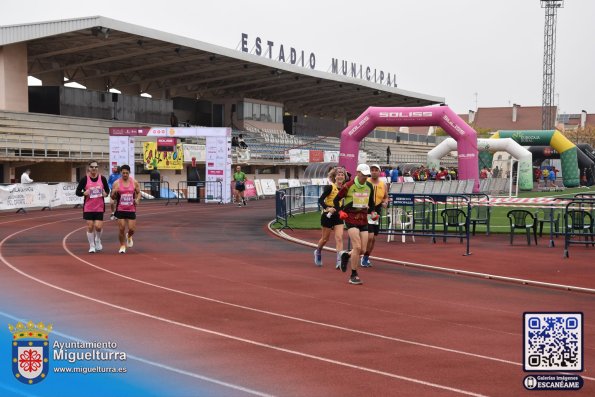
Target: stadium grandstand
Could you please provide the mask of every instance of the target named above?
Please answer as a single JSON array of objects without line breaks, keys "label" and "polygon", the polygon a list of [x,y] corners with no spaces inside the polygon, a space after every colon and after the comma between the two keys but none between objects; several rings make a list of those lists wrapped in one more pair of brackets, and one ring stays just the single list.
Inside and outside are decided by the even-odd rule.
[{"label": "stadium grandstand", "polygon": [[[48,182],[73,181],[84,175],[86,163],[93,158],[102,164],[102,173],[109,173],[109,153],[108,132],[110,127],[186,126],[230,127],[234,138],[241,134],[249,149],[244,151],[234,148],[232,162],[243,166],[248,175],[266,174],[270,178],[300,178],[309,161],[291,162],[288,154],[291,149],[339,151],[339,133],[369,106],[401,107],[406,106],[423,106],[443,103],[444,99],[354,77],[320,71],[147,28],[99,16],[0,27],[0,173],[3,183],[14,183],[25,169],[30,168],[35,180]],[[360,145],[368,161],[392,167],[400,163],[424,163],[428,152],[436,143],[432,128],[419,130],[392,127],[375,129]],[[136,174],[140,181],[148,180],[149,176],[142,163],[142,137],[135,142]],[[184,170],[161,173],[173,184],[187,178]],[[184,145],[203,145],[201,138],[183,138]],[[198,159],[198,169],[204,171],[204,160]],[[387,147],[391,147],[391,156],[387,163]],[[187,173],[190,160],[186,159]]]}]

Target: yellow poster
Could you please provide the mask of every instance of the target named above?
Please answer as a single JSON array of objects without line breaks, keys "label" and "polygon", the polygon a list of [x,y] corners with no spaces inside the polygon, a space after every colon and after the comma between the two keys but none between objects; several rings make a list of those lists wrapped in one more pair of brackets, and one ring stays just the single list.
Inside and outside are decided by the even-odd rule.
[{"label": "yellow poster", "polygon": [[155,164],[159,170],[171,169],[172,170],[183,170],[183,151],[181,143],[176,145],[176,150],[172,152],[157,152],[157,142],[143,142],[143,160],[145,169],[152,170]]}]

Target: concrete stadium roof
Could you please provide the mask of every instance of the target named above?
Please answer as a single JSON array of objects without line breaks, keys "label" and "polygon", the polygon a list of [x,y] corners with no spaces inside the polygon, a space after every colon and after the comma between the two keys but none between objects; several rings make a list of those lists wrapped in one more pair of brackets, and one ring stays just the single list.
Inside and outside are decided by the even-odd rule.
[{"label": "concrete stadium roof", "polygon": [[92,89],[108,90],[114,88],[128,94],[146,92],[157,98],[187,97],[213,100],[219,98],[248,98],[282,103],[286,111],[295,114],[308,114],[322,116],[355,118],[369,106],[424,106],[444,102],[444,98],[412,92],[346,76],[314,70],[226,48],[132,24],[99,16],[0,27],[0,46],[26,42],[29,74],[40,79],[61,73],[70,80],[75,81]]}]

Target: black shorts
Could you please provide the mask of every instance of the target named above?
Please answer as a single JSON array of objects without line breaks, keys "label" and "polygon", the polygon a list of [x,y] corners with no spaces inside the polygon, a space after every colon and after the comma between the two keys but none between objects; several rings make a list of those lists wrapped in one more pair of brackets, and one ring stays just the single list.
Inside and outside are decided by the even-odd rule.
[{"label": "black shorts", "polygon": [[323,212],[321,216],[321,226],[324,227],[332,229],[336,226],[339,225],[343,225],[343,222],[339,217],[337,212],[333,213],[331,217],[327,217],[328,213],[324,212]]},{"label": "black shorts", "polygon": [[245,183],[241,182],[236,182],[235,187],[235,189],[239,191],[239,192],[243,192],[245,189]]},{"label": "black shorts", "polygon": [[83,212],[83,219],[93,221],[103,221],[104,213],[102,212]]},{"label": "black shorts", "polygon": [[371,233],[373,233],[375,237],[376,236],[379,234],[380,226],[379,224],[368,224],[368,232]]},{"label": "black shorts", "polygon": [[368,224],[362,225],[358,225],[347,223],[345,224],[347,229],[355,228],[359,229],[360,232],[368,232]]},{"label": "black shorts", "polygon": [[136,218],[136,212],[122,211],[116,211],[114,214],[114,216],[118,219],[126,219],[135,220]]}]

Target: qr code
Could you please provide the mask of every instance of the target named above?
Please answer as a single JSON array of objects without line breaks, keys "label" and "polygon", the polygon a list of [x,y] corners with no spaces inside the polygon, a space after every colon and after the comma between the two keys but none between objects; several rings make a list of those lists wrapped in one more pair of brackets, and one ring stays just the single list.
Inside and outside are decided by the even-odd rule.
[{"label": "qr code", "polygon": [[583,313],[524,313],[524,371],[583,371]]}]

